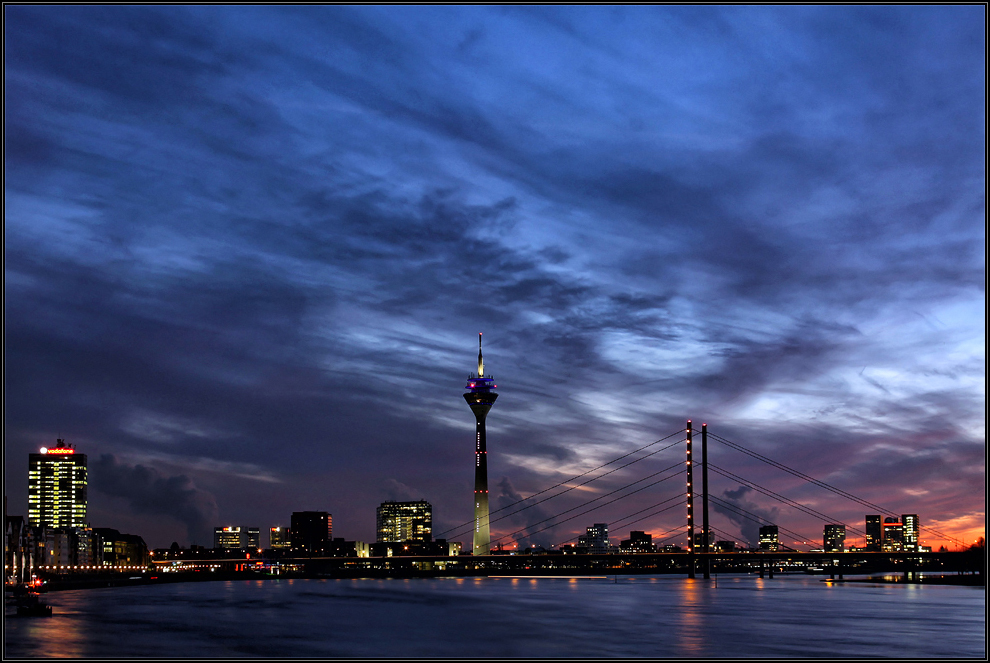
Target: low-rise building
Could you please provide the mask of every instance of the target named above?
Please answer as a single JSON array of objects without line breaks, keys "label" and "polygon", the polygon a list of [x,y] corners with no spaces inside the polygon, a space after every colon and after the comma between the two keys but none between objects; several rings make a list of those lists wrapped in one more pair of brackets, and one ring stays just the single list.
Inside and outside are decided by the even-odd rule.
[{"label": "low-rise building", "polygon": [[652,543],[652,535],[642,531],[631,531],[629,539],[621,540],[619,546],[619,552],[623,554],[645,553],[656,552],[656,548]]}]

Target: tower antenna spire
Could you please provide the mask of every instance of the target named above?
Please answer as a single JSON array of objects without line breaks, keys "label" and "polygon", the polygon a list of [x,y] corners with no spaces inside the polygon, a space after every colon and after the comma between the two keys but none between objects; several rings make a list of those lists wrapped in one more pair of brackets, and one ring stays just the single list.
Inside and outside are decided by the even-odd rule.
[{"label": "tower antenna spire", "polygon": [[483,333],[479,332],[479,344],[478,367],[478,372],[477,374],[479,378],[484,377],[484,366],[482,352],[482,334]]},{"label": "tower antenna spire", "polygon": [[486,426],[485,422],[487,415],[499,395],[494,391],[496,386],[492,377],[485,377],[482,350],[482,335],[479,331],[478,376],[469,378],[466,388],[468,390],[463,396],[476,418],[475,457],[475,487],[473,499],[475,518],[472,551],[474,555],[486,555],[490,553],[489,492],[488,486]]}]

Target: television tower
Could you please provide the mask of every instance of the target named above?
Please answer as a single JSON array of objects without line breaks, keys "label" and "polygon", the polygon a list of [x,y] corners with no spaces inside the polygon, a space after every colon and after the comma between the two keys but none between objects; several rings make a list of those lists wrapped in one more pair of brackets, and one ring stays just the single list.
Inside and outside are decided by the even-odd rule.
[{"label": "television tower", "polygon": [[483,334],[479,333],[479,348],[477,376],[469,376],[466,388],[470,390],[463,395],[476,418],[476,463],[474,500],[475,510],[475,521],[473,541],[473,555],[488,555],[490,547],[489,504],[487,468],[486,429],[485,419],[488,413],[498,396],[494,391],[496,387],[494,380],[490,375],[485,378],[481,343]]}]

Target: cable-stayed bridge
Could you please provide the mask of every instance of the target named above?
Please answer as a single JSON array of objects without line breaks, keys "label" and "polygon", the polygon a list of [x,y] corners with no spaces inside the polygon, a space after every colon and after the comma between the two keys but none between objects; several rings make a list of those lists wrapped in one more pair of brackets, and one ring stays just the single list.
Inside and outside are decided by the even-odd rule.
[{"label": "cable-stayed bridge", "polygon": [[[793,499],[757,481],[708,460],[709,441],[741,453],[798,480],[802,484],[817,488],[883,517],[900,517],[899,512],[856,495],[754,451],[719,435],[710,433],[704,423],[699,430],[688,421],[687,426],[638,448],[491,512],[489,525],[498,532],[509,521],[518,522],[522,514],[612,475],[621,472],[652,458],[672,459],[673,463],[569,507],[541,517],[529,519],[525,526],[513,528],[492,538],[492,548],[510,546],[521,538],[528,538],[582,517],[593,518],[592,514],[609,505],[631,501],[632,496],[646,492],[665,498],[609,522],[612,531],[640,523],[680,507],[686,516],[681,525],[663,533],[655,543],[661,545],[669,541],[682,541],[687,552],[708,552],[695,549],[693,533],[702,534],[701,541],[711,544],[716,533],[726,540],[738,542],[739,537],[709,525],[709,504],[741,521],[748,520],[760,526],[772,525],[807,547],[815,546],[810,541],[821,540],[821,530],[813,534],[795,531],[722,497],[708,494],[708,478],[710,472],[769,498],[786,508],[804,514],[824,523],[844,525],[846,531],[866,537],[863,529]],[[920,530],[964,548],[967,544],[954,537],[929,526],[921,525]],[[467,533],[473,525],[472,521],[436,534],[440,537],[454,539]],[[677,458],[679,447],[684,449],[684,456]],[[784,545],[795,553],[801,549]]]},{"label": "cable-stayed bridge", "polygon": [[[691,577],[721,572],[758,572],[773,577],[774,572],[809,571],[835,575],[896,571],[906,578],[920,571],[981,572],[985,559],[979,551],[932,552],[913,549],[843,552],[799,549],[817,545],[818,536],[790,529],[767,517],[725,497],[709,494],[709,477],[713,474],[775,501],[788,510],[865,536],[867,532],[785,494],[785,487],[772,488],[740,473],[741,469],[711,462],[708,445],[734,450],[785,475],[793,485],[811,487],[864,508],[883,518],[899,515],[894,511],[708,431],[707,424],[696,429],[689,420],[686,426],[638,448],[490,512],[491,544],[488,554],[449,556],[400,555],[368,558],[331,557],[284,560],[311,574],[337,577],[451,575],[539,575],[657,573],[683,573]],[[609,522],[613,530],[654,521],[662,516],[667,523],[680,510],[679,523],[665,529],[654,541],[660,548],[650,552],[584,553],[562,546],[554,550],[513,550],[517,543],[564,525],[573,532],[573,521],[586,523],[598,519],[594,514],[610,506],[610,512],[635,502],[636,506]],[[769,549],[730,551],[711,549],[716,535],[733,542],[739,538],[712,525],[709,512],[712,507],[740,522],[772,527],[794,539],[795,546],[783,544]],[[472,534],[476,525],[474,520],[435,534],[438,539],[452,540]],[[927,533],[965,548],[964,542],[929,526],[919,528]],[[614,483],[574,502],[574,497],[590,493],[589,486],[608,477]],[[548,506],[563,503],[566,495],[571,502],[550,512]],[[230,561],[217,560],[215,569],[231,565]]]}]

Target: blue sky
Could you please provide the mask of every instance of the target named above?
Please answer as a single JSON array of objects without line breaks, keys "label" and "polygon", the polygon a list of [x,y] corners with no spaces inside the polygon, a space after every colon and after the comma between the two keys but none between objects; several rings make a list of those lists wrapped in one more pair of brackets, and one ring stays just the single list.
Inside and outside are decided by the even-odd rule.
[{"label": "blue sky", "polygon": [[[473,418],[460,395],[475,358],[475,335],[485,331],[487,364],[502,394],[489,419],[490,478],[495,505],[536,492],[694,422],[803,472],[969,542],[985,530],[985,7],[87,7],[6,6],[5,11],[5,481],[10,513],[26,512],[26,454],[61,436],[90,456],[90,521],[143,535],[151,546],[210,542],[213,525],[286,526],[293,510],[328,510],[338,537],[372,540],[375,508],[384,499],[429,499],[438,532],[471,519]],[[817,491],[727,448],[712,447],[712,462],[861,529],[865,508]],[[712,492],[813,539],[823,524],[727,479],[713,477]],[[539,534],[531,541],[553,544],[677,493],[678,480]],[[552,515],[683,458],[681,446],[532,510]],[[753,525],[718,513],[712,521],[727,537],[751,538]],[[631,527],[661,533],[682,524],[676,509]]]}]

